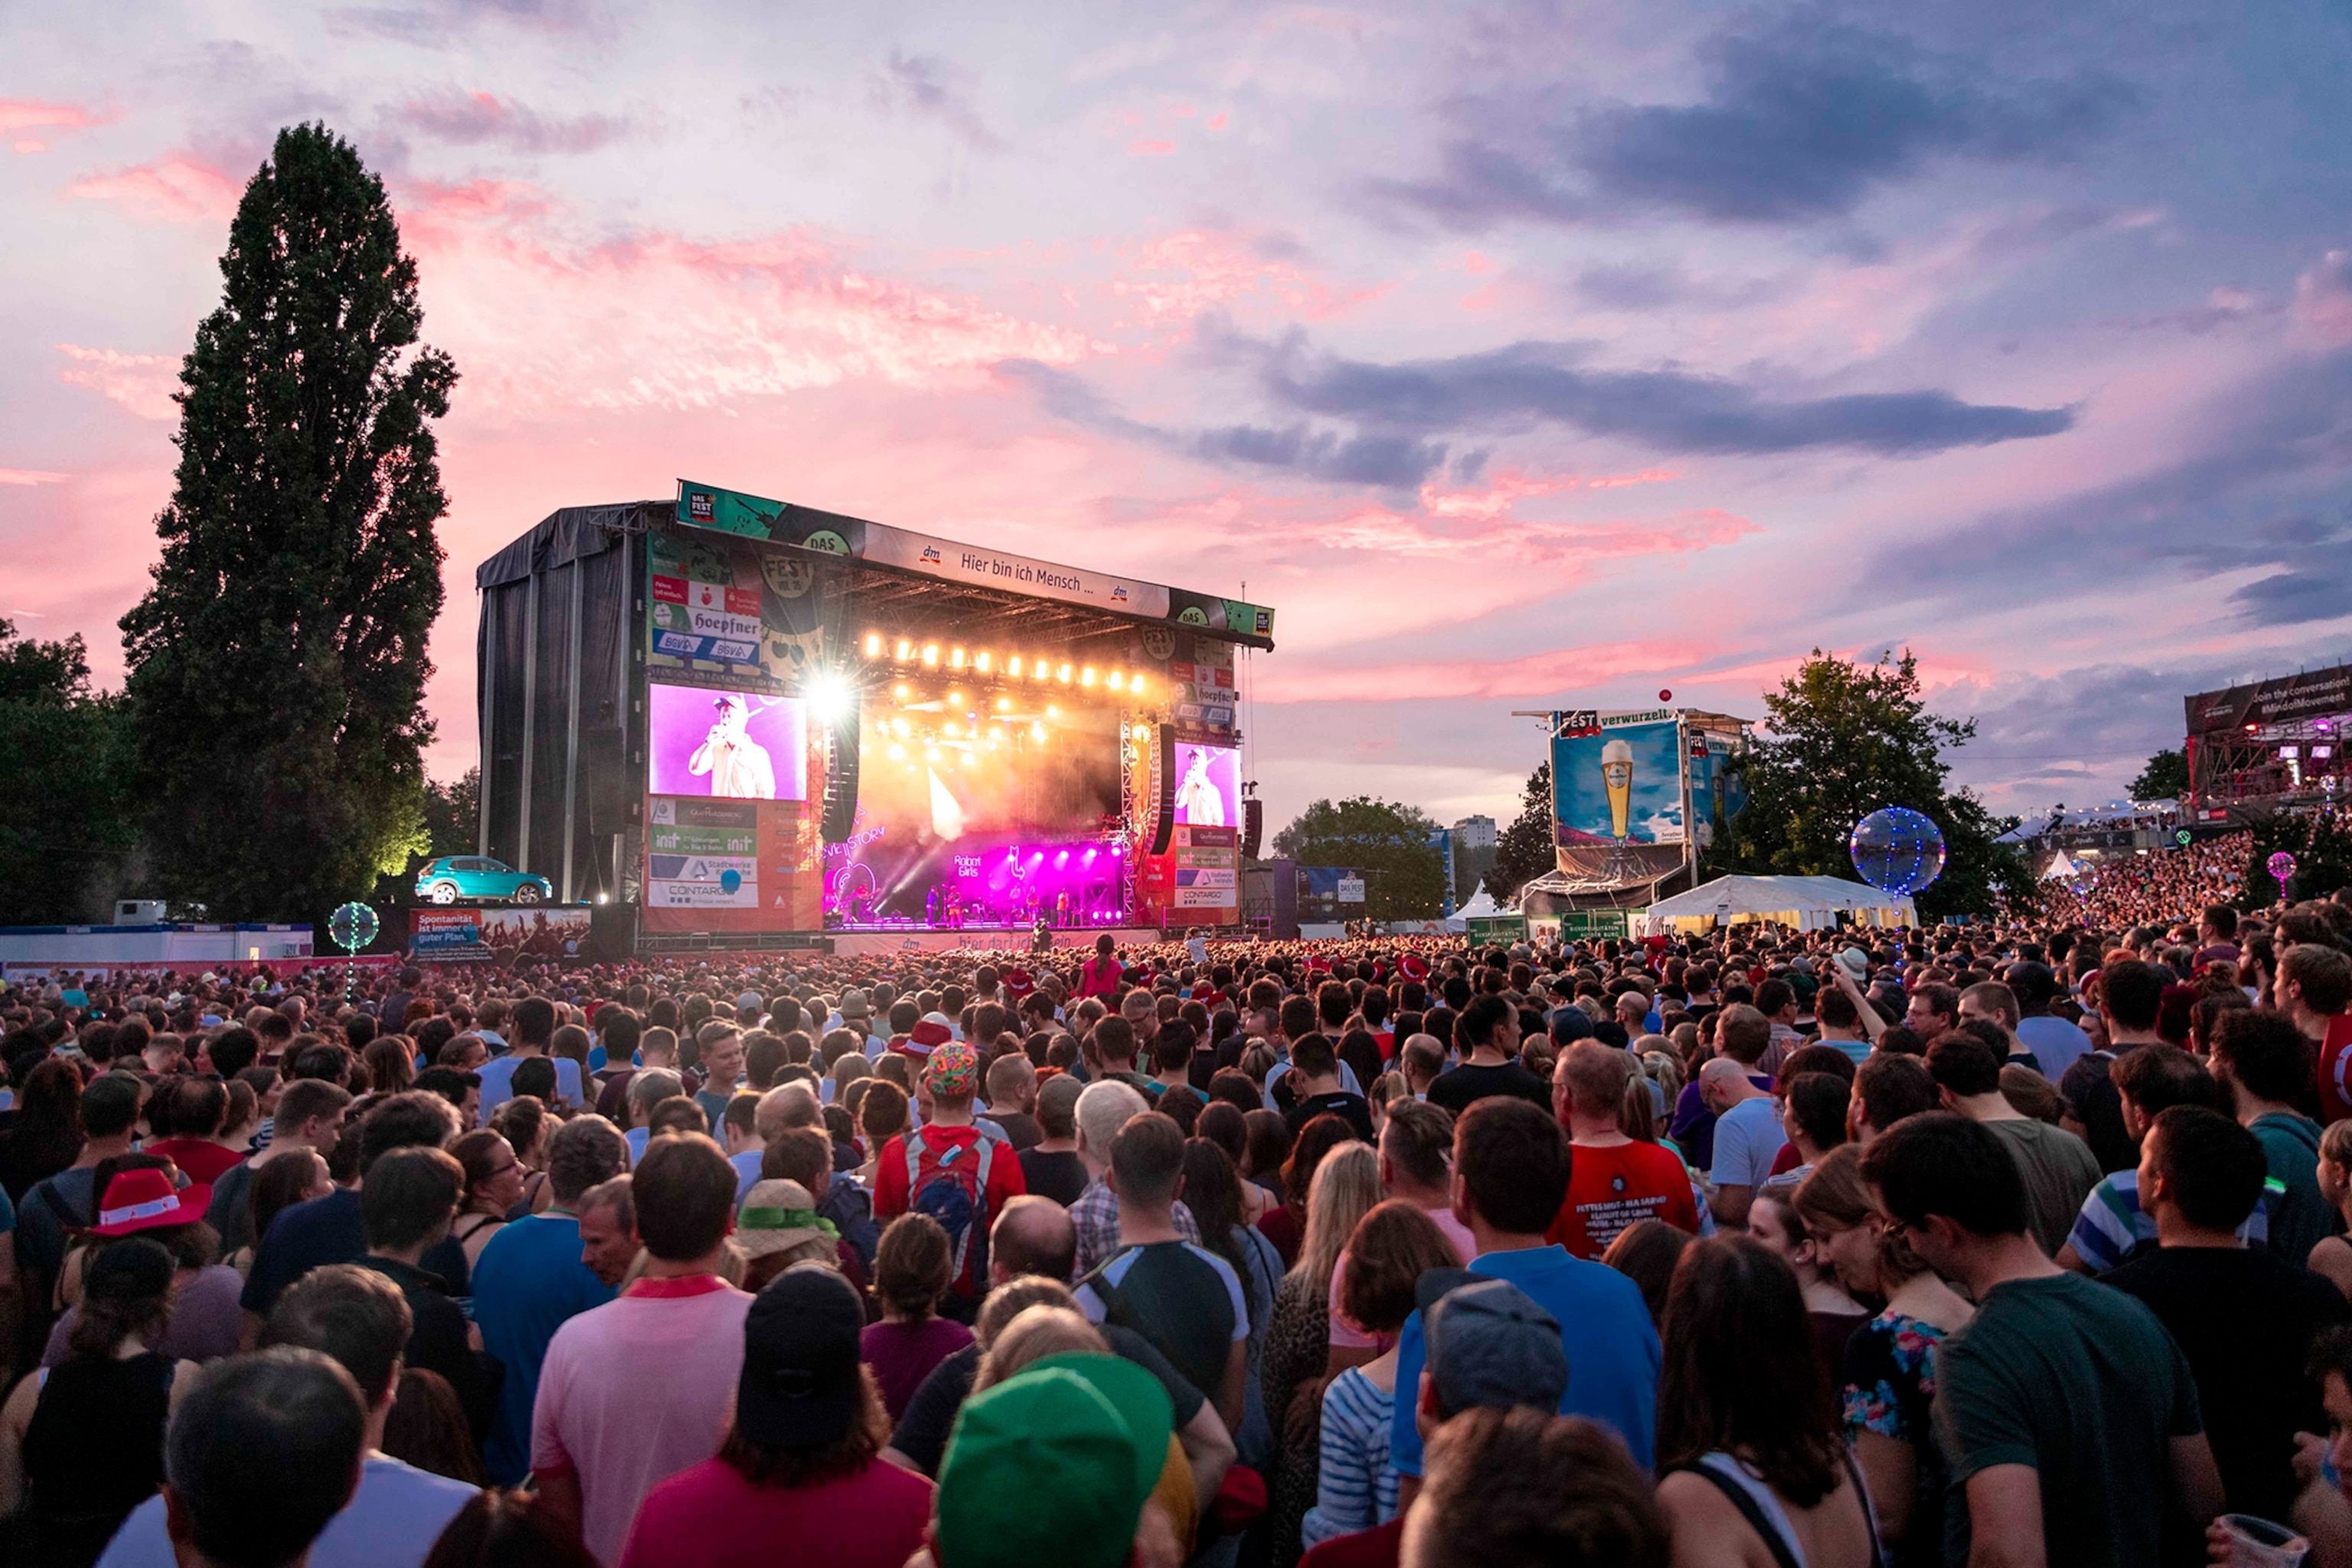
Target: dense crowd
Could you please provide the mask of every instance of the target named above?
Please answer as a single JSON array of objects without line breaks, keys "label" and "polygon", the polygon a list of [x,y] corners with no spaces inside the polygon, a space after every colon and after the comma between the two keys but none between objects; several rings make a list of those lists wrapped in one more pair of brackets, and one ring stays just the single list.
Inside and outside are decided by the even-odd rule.
[{"label": "dense crowd", "polygon": [[2241,831],[2197,842],[2185,847],[2079,858],[2072,874],[2046,878],[2039,884],[2042,918],[2055,928],[2091,928],[2122,931],[2144,924],[2164,924],[2179,911],[2238,900],[2253,846],[2253,834]]},{"label": "dense crowd", "polygon": [[15,1373],[0,1412],[0,1562],[50,1564],[831,1564],[949,1568],[1407,1564],[1811,1565],[2238,1562],[2268,1533],[2308,1541],[2315,1563],[2352,1565],[2352,896],[2241,920],[2194,878],[2091,922],[1800,933],[1750,926],[1622,942],[1468,950],[1455,938],[1168,944],[1073,953],[758,954],[530,970],[405,966],[344,991],[341,971],[74,977],[0,994],[0,1301]]}]

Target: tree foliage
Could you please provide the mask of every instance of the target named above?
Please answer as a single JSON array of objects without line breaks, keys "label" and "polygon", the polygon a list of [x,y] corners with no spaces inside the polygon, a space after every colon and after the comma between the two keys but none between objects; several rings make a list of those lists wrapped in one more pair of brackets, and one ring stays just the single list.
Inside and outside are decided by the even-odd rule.
[{"label": "tree foliage", "polygon": [[138,845],[124,706],[120,697],[92,693],[84,641],[78,634],[58,642],[19,637],[13,623],[0,618],[0,924],[50,924],[100,920],[122,887]]},{"label": "tree foliage", "polygon": [[2184,751],[2167,749],[2153,753],[2142,771],[2126,788],[2130,798],[2140,801],[2176,799],[2188,795],[2190,783],[2188,760]]},{"label": "tree foliage", "polygon": [[1498,834],[1496,858],[1487,877],[1487,888],[1498,902],[1508,904],[1527,883],[1554,869],[1557,865],[1553,822],[1551,763],[1548,759],[1535,769],[1526,783],[1520,814]]},{"label": "tree foliage", "polygon": [[2352,882],[2352,821],[2333,811],[2303,814],[2272,813],[2252,823],[2253,839],[2236,902],[2241,910],[2250,913],[2272,909],[2280,901],[2281,887],[2269,869],[2271,856],[2283,850],[2294,856],[2297,864],[2285,890],[2290,900],[2325,898]]},{"label": "tree foliage", "polygon": [[427,636],[442,605],[436,521],[446,510],[430,421],[446,415],[457,372],[446,353],[420,348],[416,278],[381,184],[350,145],[320,125],[287,129],[244,193],[223,258],[224,295],[183,363],[175,492],[156,521],[163,553],[149,594],[123,620],[139,780],[156,871],[169,890],[224,919],[318,919],[425,847]]},{"label": "tree foliage", "polygon": [[1748,793],[1745,808],[1727,825],[1704,861],[1706,872],[1855,876],[1846,846],[1855,823],[1883,806],[1907,806],[1933,819],[1945,836],[1948,858],[1940,879],[1916,900],[1922,916],[1992,912],[2004,899],[2032,899],[2032,877],[2021,854],[1994,841],[2017,822],[1994,816],[1970,790],[1948,791],[1945,753],[1974,738],[1975,721],[1948,719],[1927,710],[1912,654],[1885,655],[1868,666],[1815,649],[1777,691],[1765,694],[1765,729],[1733,763]]},{"label": "tree foliage", "polygon": [[1428,919],[1440,915],[1445,883],[1443,853],[1431,837],[1439,826],[1421,810],[1362,795],[1339,801],[1317,800],[1274,837],[1274,853],[1303,865],[1351,868],[1365,874],[1368,898],[1362,915],[1374,920]]}]

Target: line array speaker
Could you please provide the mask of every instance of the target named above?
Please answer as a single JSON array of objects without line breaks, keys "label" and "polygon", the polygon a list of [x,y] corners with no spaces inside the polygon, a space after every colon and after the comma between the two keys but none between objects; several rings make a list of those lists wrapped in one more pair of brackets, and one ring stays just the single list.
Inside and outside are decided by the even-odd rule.
[{"label": "line array speaker", "polygon": [[1243,829],[1240,845],[1241,854],[1244,858],[1254,859],[1258,857],[1263,829],[1263,802],[1255,797],[1243,800]]},{"label": "line array speaker", "polygon": [[852,689],[842,711],[828,728],[821,838],[827,844],[844,843],[852,836],[858,796],[860,752],[861,695]]},{"label": "line array speaker", "polygon": [[1175,730],[1173,724],[1163,722],[1158,726],[1157,762],[1157,786],[1155,794],[1153,826],[1150,852],[1156,855],[1168,852],[1172,839],[1175,784]]}]

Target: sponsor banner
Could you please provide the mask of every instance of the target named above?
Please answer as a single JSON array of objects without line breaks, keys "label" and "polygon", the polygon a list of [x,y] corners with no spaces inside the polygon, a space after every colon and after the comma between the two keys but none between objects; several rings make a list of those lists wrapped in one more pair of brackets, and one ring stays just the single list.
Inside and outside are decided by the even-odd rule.
[{"label": "sponsor banner", "polygon": [[656,826],[648,828],[648,848],[657,854],[689,856],[716,856],[750,857],[757,854],[757,835],[748,827],[741,829],[679,827]]},{"label": "sponsor banner", "polygon": [[1360,904],[1366,902],[1366,880],[1360,878],[1341,878],[1337,881],[1335,897],[1338,902]]},{"label": "sponsor banner", "polygon": [[1177,843],[1197,848],[1223,847],[1229,850],[1237,849],[1239,842],[1239,828],[1235,826],[1214,826],[1198,824],[1179,824],[1175,830]]},{"label": "sponsor banner", "polygon": [[2185,698],[2188,731],[2190,735],[2211,735],[2242,729],[2246,724],[2263,725],[2352,713],[2352,667],[2341,665]]},{"label": "sponsor banner", "polygon": [[761,908],[758,883],[747,879],[731,891],[716,882],[649,879],[646,883],[646,908],[654,910],[756,910]]},{"label": "sponsor banner", "polygon": [[1234,889],[1199,888],[1185,886],[1175,889],[1171,908],[1211,910],[1234,909],[1237,906]]},{"label": "sponsor banner", "polygon": [[1186,888],[1218,889],[1231,891],[1238,887],[1238,872],[1231,867],[1216,868],[1197,868],[1185,866],[1181,858],[1175,873],[1179,889]]},{"label": "sponsor banner", "polygon": [[656,797],[650,802],[648,820],[657,826],[738,829],[749,830],[755,827],[759,810],[753,802],[720,800],[692,797]]},{"label": "sponsor banner", "polygon": [[995,551],[857,519],[680,479],[675,519],[688,527],[869,561],[946,580],[979,584],[1022,595],[1087,605],[1151,620],[1271,639],[1275,612],[1266,607],[1055,563],[1022,552]]},{"label": "sponsor banner", "polygon": [[654,532],[646,536],[649,594],[647,606],[648,664],[658,678],[729,683],[772,691],[799,681],[819,661],[822,588],[812,564],[803,558],[761,550],[752,543],[704,534]]},{"label": "sponsor banner", "polygon": [[648,857],[648,875],[658,879],[719,883],[731,872],[740,879],[757,882],[761,864],[757,855],[731,856],[694,856],[652,853]]},{"label": "sponsor banner", "polygon": [[[1628,715],[1601,715],[1595,724],[1566,723],[1551,743],[1556,857],[1558,870],[1583,884],[1624,887],[1654,881],[1682,866],[1687,829],[1685,816],[1685,749],[1682,724],[1664,710]],[[1712,778],[1714,757],[1702,760],[1698,771]],[[1712,795],[1702,805],[1712,815]]]},{"label": "sponsor banner", "polygon": [[442,909],[420,907],[410,910],[409,948],[420,961],[457,961],[530,955],[561,956],[584,951],[590,936],[591,914],[586,907]]}]

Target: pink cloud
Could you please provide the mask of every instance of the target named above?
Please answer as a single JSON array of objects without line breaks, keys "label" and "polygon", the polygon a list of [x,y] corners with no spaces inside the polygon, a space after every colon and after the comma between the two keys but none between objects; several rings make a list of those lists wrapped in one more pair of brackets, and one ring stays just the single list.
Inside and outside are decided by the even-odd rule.
[{"label": "pink cloud", "polygon": [[1328,320],[1379,297],[1389,289],[1386,284],[1354,289],[1338,289],[1292,263],[1261,256],[1245,237],[1215,230],[1191,229],[1173,232],[1131,249],[1126,273],[1110,283],[1112,295],[1135,302],[1147,322],[1188,321],[1206,310],[1259,294],[1277,300],[1297,314],[1311,320]]},{"label": "pink cloud", "polygon": [[0,99],[0,134],[30,130],[76,130],[90,128],[107,122],[110,118],[73,104],[19,100]]},{"label": "pink cloud", "polygon": [[233,214],[243,187],[241,183],[224,172],[181,152],[152,162],[111,173],[85,176],[67,188],[69,195],[117,203],[140,215],[176,222],[216,220]]},{"label": "pink cloud", "polygon": [[1224,112],[1221,111],[1207,120],[1205,123],[1207,129],[1213,132],[1221,132],[1225,129],[1228,122],[1228,115]]},{"label": "pink cloud", "polygon": [[177,419],[178,408],[172,396],[178,388],[179,359],[169,355],[127,353],[60,342],[57,349],[76,363],[59,372],[59,378],[66,383],[93,390],[141,418],[167,422]]},{"label": "pink cloud", "polygon": [[2316,339],[2328,344],[2352,342],[2352,250],[2329,250],[2319,263],[2298,277],[2294,309],[2299,319]]},{"label": "pink cloud", "polygon": [[47,142],[37,138],[28,138],[18,139],[13,144],[13,150],[19,154],[29,155],[43,153],[47,150]]},{"label": "pink cloud", "polygon": [[60,483],[71,477],[61,472],[8,468],[0,468],[0,487],[31,487]]},{"label": "pink cloud", "polygon": [[1423,486],[1419,495],[1423,510],[1433,517],[1491,520],[1507,514],[1517,501],[1580,489],[1605,489],[1672,479],[1678,476],[1668,470],[1646,470],[1634,475],[1534,477],[1506,469],[1485,484],[1448,489],[1433,481]]},{"label": "pink cloud", "polygon": [[1130,156],[1144,157],[1168,156],[1176,151],[1176,144],[1172,140],[1147,138],[1132,142],[1126,149]]},{"label": "pink cloud", "polygon": [[1637,674],[1666,680],[1702,668],[1709,654],[1695,648],[1691,640],[1677,638],[1601,643],[1535,653],[1508,660],[1443,660],[1402,662],[1344,668],[1319,665],[1302,658],[1267,660],[1256,669],[1255,697],[1265,703],[1539,698]]}]

